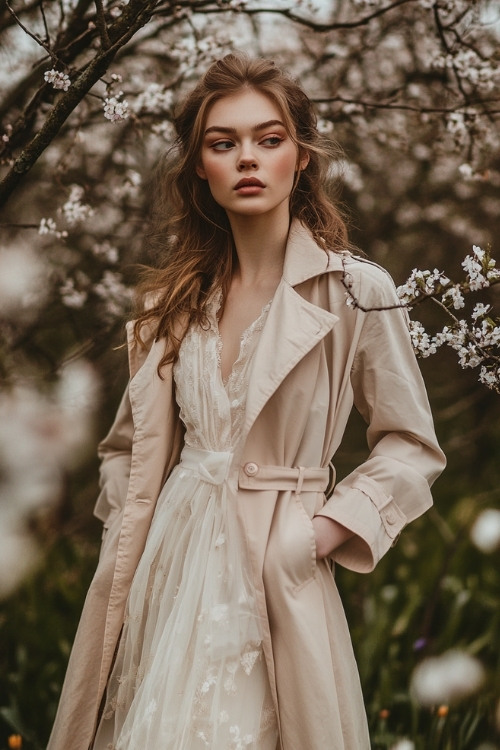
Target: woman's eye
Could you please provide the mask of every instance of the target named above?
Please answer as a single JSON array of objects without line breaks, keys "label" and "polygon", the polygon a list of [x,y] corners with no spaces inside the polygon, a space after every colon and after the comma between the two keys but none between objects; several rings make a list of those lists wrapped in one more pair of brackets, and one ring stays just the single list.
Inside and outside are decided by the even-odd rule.
[{"label": "woman's eye", "polygon": [[283,138],[279,136],[270,136],[264,139],[263,139],[262,143],[263,145],[274,146],[278,146],[283,140]]},{"label": "woman's eye", "polygon": [[230,149],[234,144],[230,141],[218,141],[211,145],[214,150],[218,150],[222,151]]}]

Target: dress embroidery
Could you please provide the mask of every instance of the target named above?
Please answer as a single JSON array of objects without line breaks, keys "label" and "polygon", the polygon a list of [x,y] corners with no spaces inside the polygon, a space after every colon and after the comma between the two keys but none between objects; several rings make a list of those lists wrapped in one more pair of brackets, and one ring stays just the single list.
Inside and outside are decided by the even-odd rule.
[{"label": "dress embroidery", "polygon": [[106,694],[105,706],[92,750],[135,750],[138,746],[170,750],[276,750],[277,728],[261,641],[261,631],[242,538],[236,517],[237,470],[251,361],[271,305],[269,302],[241,337],[240,352],[225,383],[220,374],[221,341],[216,320],[222,294],[216,292],[208,305],[209,328],[191,327],[184,338],[174,372],[180,415],[186,427],[184,457],[172,472],[160,494],[146,545],[130,590],[123,631]]}]

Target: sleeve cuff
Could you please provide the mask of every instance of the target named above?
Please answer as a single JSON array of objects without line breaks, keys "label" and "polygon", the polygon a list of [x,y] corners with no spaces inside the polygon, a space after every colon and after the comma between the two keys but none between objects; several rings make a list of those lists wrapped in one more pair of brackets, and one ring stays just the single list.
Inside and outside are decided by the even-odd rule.
[{"label": "sleeve cuff", "polygon": [[323,508],[316,513],[333,519],[353,532],[355,535],[334,551],[332,555],[334,561],[355,572],[370,572],[389,548],[394,545],[407,522],[406,517],[390,495],[385,494],[378,483],[364,475],[357,475],[349,485],[339,484]]}]

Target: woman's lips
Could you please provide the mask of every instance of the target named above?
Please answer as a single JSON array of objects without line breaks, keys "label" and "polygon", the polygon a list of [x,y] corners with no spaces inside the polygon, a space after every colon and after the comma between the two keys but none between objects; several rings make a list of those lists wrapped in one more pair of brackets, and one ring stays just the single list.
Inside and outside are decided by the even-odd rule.
[{"label": "woman's lips", "polygon": [[255,195],[261,192],[261,191],[265,186],[261,181],[256,178],[242,178],[236,185],[234,189],[241,195]]}]

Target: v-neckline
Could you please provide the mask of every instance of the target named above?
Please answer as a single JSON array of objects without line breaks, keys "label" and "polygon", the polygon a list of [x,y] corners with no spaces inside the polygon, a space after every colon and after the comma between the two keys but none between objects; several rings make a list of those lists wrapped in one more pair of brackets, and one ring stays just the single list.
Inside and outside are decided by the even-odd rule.
[{"label": "v-neckline", "polygon": [[230,368],[228,375],[224,378],[222,372],[222,359],[223,341],[219,327],[218,314],[222,301],[222,291],[221,288],[215,296],[212,311],[213,324],[216,337],[217,368],[221,382],[226,392],[239,366],[244,359],[246,345],[254,333],[258,328],[260,323],[264,324],[264,319],[272,304],[273,298],[270,299],[262,308],[258,316],[241,332],[238,353]]}]

